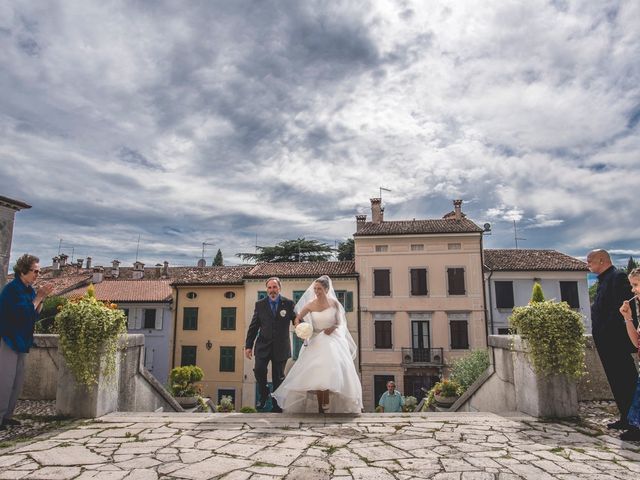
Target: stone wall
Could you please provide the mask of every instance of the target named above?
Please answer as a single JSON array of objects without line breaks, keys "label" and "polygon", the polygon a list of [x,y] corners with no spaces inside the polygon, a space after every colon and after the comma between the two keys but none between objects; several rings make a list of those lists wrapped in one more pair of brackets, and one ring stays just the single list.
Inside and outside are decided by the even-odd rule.
[{"label": "stone wall", "polygon": [[101,381],[97,387],[89,391],[83,387],[78,387],[58,352],[58,335],[35,335],[35,345],[27,356],[25,382],[21,396],[22,399],[56,400],[56,406],[59,413],[76,417],[95,417],[113,411],[183,411],[166,389],[144,368],[144,335],[126,335],[121,339],[120,352],[118,357],[116,378],[108,382]]}]

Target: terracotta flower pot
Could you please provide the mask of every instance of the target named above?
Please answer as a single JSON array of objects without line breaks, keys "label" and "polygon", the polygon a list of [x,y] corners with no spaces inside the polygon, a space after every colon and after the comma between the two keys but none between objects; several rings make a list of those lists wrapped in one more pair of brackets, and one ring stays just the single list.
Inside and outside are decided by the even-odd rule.
[{"label": "terracotta flower pot", "polygon": [[458,396],[447,396],[447,397],[436,394],[435,393],[434,398],[435,400],[439,407],[440,406],[446,408],[448,408],[455,403],[455,401],[460,397]]}]

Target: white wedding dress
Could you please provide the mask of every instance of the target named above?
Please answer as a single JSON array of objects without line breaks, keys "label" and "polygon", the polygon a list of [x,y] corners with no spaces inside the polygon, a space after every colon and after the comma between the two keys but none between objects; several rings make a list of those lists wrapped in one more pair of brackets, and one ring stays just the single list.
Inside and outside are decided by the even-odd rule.
[{"label": "white wedding dress", "polygon": [[328,413],[360,413],[362,409],[362,388],[347,341],[338,329],[328,335],[322,331],[335,325],[339,317],[336,307],[330,307],[322,311],[310,313],[314,332],[307,345],[301,348],[298,359],[294,364],[283,382],[273,394],[284,413],[318,413],[318,405],[315,391],[329,390],[330,399]]}]

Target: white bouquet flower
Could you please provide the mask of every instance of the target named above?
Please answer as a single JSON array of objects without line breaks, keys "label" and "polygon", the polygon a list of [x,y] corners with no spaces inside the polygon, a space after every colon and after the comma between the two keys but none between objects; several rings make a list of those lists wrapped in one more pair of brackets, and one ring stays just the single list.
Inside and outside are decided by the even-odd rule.
[{"label": "white bouquet flower", "polygon": [[304,322],[300,322],[295,328],[295,333],[297,337],[303,340],[307,340],[312,337],[313,332],[313,328],[311,324]]}]

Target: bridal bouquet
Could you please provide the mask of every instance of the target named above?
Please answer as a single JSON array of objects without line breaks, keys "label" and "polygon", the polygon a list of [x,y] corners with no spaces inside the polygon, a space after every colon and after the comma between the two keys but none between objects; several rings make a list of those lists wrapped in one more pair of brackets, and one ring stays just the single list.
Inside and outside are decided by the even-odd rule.
[{"label": "bridal bouquet", "polygon": [[307,340],[312,336],[313,332],[313,328],[311,324],[310,323],[300,322],[295,328],[295,333],[297,337],[303,340]]}]

